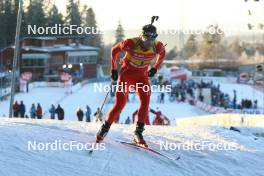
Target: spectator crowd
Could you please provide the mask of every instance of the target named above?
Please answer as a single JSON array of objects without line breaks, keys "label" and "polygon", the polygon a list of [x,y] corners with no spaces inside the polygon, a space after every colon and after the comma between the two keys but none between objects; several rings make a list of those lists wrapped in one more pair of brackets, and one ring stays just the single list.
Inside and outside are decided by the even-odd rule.
[{"label": "spectator crowd", "polygon": [[[235,109],[257,109],[258,107],[258,100],[243,99],[242,98],[240,102],[237,101],[237,94],[236,90],[233,90],[233,95],[230,95],[221,91],[220,88],[220,84],[214,85],[213,81],[209,82],[205,82],[202,80],[198,82],[182,80],[178,83],[174,84],[171,82],[167,83],[171,85],[171,92],[167,95],[169,95],[169,101],[173,102],[174,101],[180,102],[184,102],[188,101],[190,104],[194,105],[194,100],[198,100],[199,101],[204,102],[205,100],[204,94],[202,93],[204,89],[209,89],[211,93],[208,97],[210,98],[211,105],[217,107],[222,107],[226,109],[228,108]],[[157,97],[159,103],[165,103],[165,94],[166,93],[162,92],[158,95],[158,99]],[[198,92],[196,96],[195,97],[195,92]]]},{"label": "spectator crowd", "polygon": [[[12,107],[13,111],[13,117],[18,118],[18,117],[22,118],[41,119],[42,119],[45,113],[44,112],[42,107],[40,103],[36,103],[38,104],[36,106],[35,103],[32,103],[31,107],[29,109],[28,113],[27,113],[25,104],[21,100],[19,104],[17,101],[15,101]],[[56,108],[54,104],[51,104],[50,108],[48,110],[49,118],[52,119],[64,120],[65,116],[65,114],[64,109],[63,109],[59,103]],[[86,109],[85,113],[81,108],[77,108],[76,114],[78,121],[83,121],[85,115],[85,121],[87,122],[91,122],[91,113],[92,113],[91,109],[87,104]],[[101,122],[102,120],[102,114],[100,114],[100,120]],[[97,117],[98,118],[99,120],[99,117]]]}]

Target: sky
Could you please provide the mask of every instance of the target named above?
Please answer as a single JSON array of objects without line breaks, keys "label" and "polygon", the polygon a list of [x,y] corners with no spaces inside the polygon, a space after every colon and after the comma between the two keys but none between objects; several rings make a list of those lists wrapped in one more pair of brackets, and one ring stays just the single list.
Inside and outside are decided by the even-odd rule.
[{"label": "sky", "polygon": [[[217,24],[223,28],[228,30],[247,29],[247,22],[255,23],[260,22],[264,23],[264,0],[261,0],[257,3],[252,0],[250,0],[246,3],[242,0],[167,0],[126,0],[80,0],[82,5],[86,4],[94,9],[99,27],[104,30],[115,29],[120,19],[125,29],[135,29],[139,28],[150,21],[150,17],[154,15],[160,16],[159,20],[155,25],[161,29],[177,29],[182,27],[188,29],[203,29],[210,24]],[[65,7],[68,0],[53,0],[61,12],[65,13]],[[253,12],[252,16],[250,17],[247,12],[249,9]]]},{"label": "sky", "polygon": [[[125,32],[126,37],[134,37],[135,34],[139,33],[143,25],[150,23],[151,16],[155,15],[159,16],[159,20],[154,24],[159,30],[163,30],[171,32],[181,29],[188,30],[204,30],[211,24],[216,24],[224,31],[225,35],[239,35],[250,32],[247,26],[248,22],[254,25],[258,23],[264,23],[264,0],[260,0],[260,2],[254,2],[254,0],[249,0],[246,2],[242,0],[168,0],[102,0],[80,0],[82,6],[86,5],[93,8],[95,12],[98,25],[100,29],[108,34],[103,36],[106,43],[111,43],[115,41],[114,32],[113,32],[117,27],[119,20],[120,20]],[[53,0],[63,14],[66,12],[66,5],[68,0]],[[250,17],[248,14],[248,9],[253,13]]]}]

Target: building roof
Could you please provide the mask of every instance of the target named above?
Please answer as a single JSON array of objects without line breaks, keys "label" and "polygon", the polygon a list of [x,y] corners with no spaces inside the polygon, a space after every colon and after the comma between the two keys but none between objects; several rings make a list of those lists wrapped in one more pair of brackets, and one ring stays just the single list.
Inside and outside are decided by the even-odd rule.
[{"label": "building roof", "polygon": [[68,45],[62,45],[46,46],[42,47],[30,46],[23,46],[22,49],[28,51],[36,51],[47,52],[51,52],[68,51],[95,51],[99,50],[99,48],[86,45],[84,45],[78,44],[80,45],[75,44],[72,44]]},{"label": "building roof", "polygon": [[46,36],[48,37],[25,37],[20,40],[31,39],[44,40],[55,40],[59,38],[54,37],[50,37]]},{"label": "building roof", "polygon": [[[22,49],[27,50],[37,51],[48,52],[66,51],[98,51],[99,49],[98,47],[94,47],[92,46],[73,43],[72,43],[68,45],[64,44],[49,46],[40,47],[36,46],[22,46]],[[24,37],[19,40],[22,41],[26,39],[46,40],[54,40],[66,38],[72,39],[77,38],[79,38],[75,36],[70,37],[66,36],[54,37],[50,36],[52,37],[46,36],[48,37]],[[15,47],[14,45],[10,45],[3,48],[0,48],[0,52],[2,52],[7,49],[12,48],[10,49],[14,49]]]}]

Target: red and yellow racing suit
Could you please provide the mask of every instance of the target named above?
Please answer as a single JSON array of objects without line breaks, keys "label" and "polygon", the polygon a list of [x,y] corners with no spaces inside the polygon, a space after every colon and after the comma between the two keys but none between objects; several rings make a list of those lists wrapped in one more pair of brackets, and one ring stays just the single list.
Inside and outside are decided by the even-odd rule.
[{"label": "red and yellow racing suit", "polygon": [[119,115],[124,107],[125,106],[129,90],[129,86],[137,87],[136,91],[139,97],[140,102],[140,106],[138,110],[138,122],[145,123],[146,119],[148,116],[148,111],[150,99],[151,92],[150,85],[150,80],[148,76],[148,69],[150,64],[153,59],[157,56],[157,60],[152,67],[158,69],[163,61],[165,56],[165,49],[163,45],[160,41],[154,41],[153,46],[147,49],[145,49],[141,40],[138,36],[137,38],[127,39],[113,46],[111,54],[112,54],[112,58],[111,63],[112,69],[117,70],[118,56],[121,51],[125,51],[125,55],[122,60],[122,64],[120,72],[120,76],[117,85],[122,85],[123,88],[122,91],[116,91],[116,99],[115,103],[113,107],[109,112],[106,121],[111,124],[112,124]]}]

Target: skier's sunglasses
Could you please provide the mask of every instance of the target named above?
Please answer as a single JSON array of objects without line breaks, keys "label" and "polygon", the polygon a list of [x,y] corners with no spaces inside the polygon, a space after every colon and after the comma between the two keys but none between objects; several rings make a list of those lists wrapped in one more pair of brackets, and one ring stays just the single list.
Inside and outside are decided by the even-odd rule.
[{"label": "skier's sunglasses", "polygon": [[143,37],[144,37],[149,40],[155,40],[157,38],[158,34],[157,33],[147,32],[143,32]]}]

